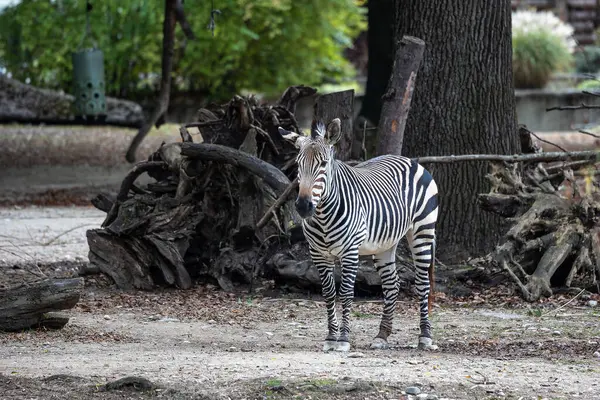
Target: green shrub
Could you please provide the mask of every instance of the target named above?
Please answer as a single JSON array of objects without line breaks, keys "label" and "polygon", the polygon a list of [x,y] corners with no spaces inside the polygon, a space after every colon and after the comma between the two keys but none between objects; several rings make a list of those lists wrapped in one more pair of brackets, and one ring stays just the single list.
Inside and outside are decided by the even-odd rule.
[{"label": "green shrub", "polygon": [[586,46],[583,50],[578,52],[574,54],[575,62],[575,68],[576,72],[581,73],[589,73],[594,74],[600,71],[600,47],[594,46]]},{"label": "green shrub", "polygon": [[[216,16],[215,36],[207,30],[212,2],[203,0],[185,0],[185,12],[197,38],[192,41],[186,40],[179,26],[177,27],[173,76],[175,89],[204,92],[212,101],[227,98],[234,92],[246,90],[268,94],[278,93],[291,84],[319,85],[327,78],[340,81],[353,75],[355,71],[342,54],[343,49],[351,45],[353,38],[366,26],[364,8],[360,0],[313,0],[308,2],[288,0],[214,0],[215,5],[222,13]],[[85,0],[58,1],[38,0],[24,0],[17,5],[6,8],[0,15],[0,62],[15,78],[39,86],[70,91],[71,73],[71,53],[78,48],[85,30]],[[149,89],[155,90],[160,78],[164,1],[148,0],[106,0],[94,2],[91,18],[93,37],[104,52],[107,94],[124,96],[132,92]]]},{"label": "green shrub", "polygon": [[571,27],[563,23],[550,12],[519,11],[513,14],[512,44],[513,52],[513,75],[516,88],[541,88],[545,86],[554,72],[565,71],[572,65],[573,61],[572,53],[574,46],[571,35],[573,31]]},{"label": "green shrub", "polygon": [[577,89],[582,90],[596,90],[600,89],[600,81],[593,79],[588,79],[590,80],[585,80],[581,82],[577,85]]}]

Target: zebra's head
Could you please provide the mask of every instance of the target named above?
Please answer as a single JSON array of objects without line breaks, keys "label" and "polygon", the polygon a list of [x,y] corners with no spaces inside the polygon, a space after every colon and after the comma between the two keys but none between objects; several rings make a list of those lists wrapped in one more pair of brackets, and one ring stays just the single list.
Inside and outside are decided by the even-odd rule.
[{"label": "zebra's head", "polygon": [[325,126],[322,122],[313,121],[310,136],[305,136],[297,133],[291,132],[279,127],[280,134],[287,140],[292,142],[300,150],[297,157],[299,188],[299,193],[295,205],[299,215],[304,219],[313,216],[330,181],[331,173],[331,166],[334,159],[334,146],[341,137],[341,122],[339,118],[335,118]]}]

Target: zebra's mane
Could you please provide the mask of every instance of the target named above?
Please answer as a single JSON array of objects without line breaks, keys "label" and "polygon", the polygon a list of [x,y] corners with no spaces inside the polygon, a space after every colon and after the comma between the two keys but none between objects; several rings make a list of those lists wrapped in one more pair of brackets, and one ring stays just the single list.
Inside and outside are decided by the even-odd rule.
[{"label": "zebra's mane", "polygon": [[311,137],[313,140],[319,138],[319,137],[323,138],[325,137],[326,129],[325,124],[321,121],[313,120],[311,128]]}]

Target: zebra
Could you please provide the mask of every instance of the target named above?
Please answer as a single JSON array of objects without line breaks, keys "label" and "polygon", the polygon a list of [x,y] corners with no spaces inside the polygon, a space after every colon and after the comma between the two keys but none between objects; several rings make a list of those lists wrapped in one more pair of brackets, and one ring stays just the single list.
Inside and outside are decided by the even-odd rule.
[{"label": "zebra", "polygon": [[[324,341],[323,350],[350,351],[350,314],[353,301],[355,280],[360,256],[371,256],[382,281],[384,303],[379,332],[369,347],[373,349],[387,349],[399,290],[395,260],[398,243],[406,235],[416,270],[416,286],[420,307],[420,331],[417,348],[427,350],[437,349],[432,340],[429,316],[431,305],[430,286],[433,282],[435,251],[435,227],[438,211],[438,188],[430,173],[419,164],[406,157],[391,155],[383,155],[352,166],[334,158],[334,146],[341,138],[341,123],[338,117],[326,124],[313,120],[309,137],[278,127],[279,133],[299,149],[297,157],[299,189],[295,207],[302,220],[303,231],[309,245],[310,256],[319,273],[328,316],[328,334]],[[339,326],[335,306],[336,291],[333,271],[335,259],[340,259],[342,273],[339,295],[342,305],[342,320]]]}]

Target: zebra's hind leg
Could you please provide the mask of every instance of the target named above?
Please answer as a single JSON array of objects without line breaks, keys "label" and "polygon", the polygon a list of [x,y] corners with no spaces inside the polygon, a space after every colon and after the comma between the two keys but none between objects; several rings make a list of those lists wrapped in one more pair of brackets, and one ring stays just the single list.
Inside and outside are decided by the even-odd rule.
[{"label": "zebra's hind leg", "polygon": [[435,257],[435,235],[432,229],[419,229],[415,235],[411,229],[407,234],[408,243],[411,250],[416,272],[415,286],[419,298],[420,318],[420,332],[418,348],[424,350],[437,350],[438,346],[434,344],[431,335],[431,324],[429,320],[430,273],[433,274],[433,270]]},{"label": "zebra's hind leg", "polygon": [[384,300],[384,304],[381,322],[379,332],[371,344],[371,349],[386,349],[389,347],[387,341],[388,337],[392,332],[393,320],[398,294],[398,277],[396,268],[395,257],[396,245],[394,247],[384,252],[374,256],[374,264],[376,269],[381,277]]},{"label": "zebra's hind leg", "polygon": [[355,281],[358,268],[358,248],[356,247],[349,251],[341,257],[341,266],[342,273],[340,289],[340,299],[342,303],[342,321],[338,343],[337,351],[350,351],[350,345],[349,339],[350,333],[350,315],[353,302]]},{"label": "zebra's hind leg", "polygon": [[319,253],[311,249],[311,257],[313,262],[317,268],[320,276],[322,287],[322,294],[325,300],[327,310],[328,326],[328,334],[323,345],[323,351],[327,351],[336,350],[338,346],[338,333],[339,327],[336,312],[335,303],[336,291],[333,270],[334,272],[334,265],[333,261],[325,258]]}]

